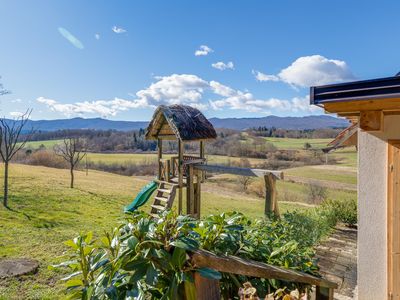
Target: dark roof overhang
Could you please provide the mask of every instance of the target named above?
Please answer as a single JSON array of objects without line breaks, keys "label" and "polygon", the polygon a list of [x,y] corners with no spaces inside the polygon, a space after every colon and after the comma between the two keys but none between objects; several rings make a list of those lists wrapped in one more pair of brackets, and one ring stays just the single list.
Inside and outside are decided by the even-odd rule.
[{"label": "dark roof overhang", "polygon": [[389,77],[367,80],[319,86],[314,86],[310,88],[310,102],[314,105],[323,106],[328,103],[344,102],[366,100],[380,100],[396,98],[400,98],[400,76]]}]

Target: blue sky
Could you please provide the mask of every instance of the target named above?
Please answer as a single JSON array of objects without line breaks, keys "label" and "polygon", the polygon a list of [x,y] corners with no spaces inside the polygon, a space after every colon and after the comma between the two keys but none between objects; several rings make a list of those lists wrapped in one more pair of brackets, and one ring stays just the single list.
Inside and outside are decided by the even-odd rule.
[{"label": "blue sky", "polygon": [[104,117],[117,120],[149,120],[155,106],[161,104],[182,103],[197,106],[209,117],[257,117],[272,114],[283,116],[297,116],[322,113],[308,105],[309,85],[391,76],[400,71],[400,40],[399,1],[151,1],[10,1],[0,0],[0,81],[12,94],[0,97],[2,114],[8,117],[15,116],[29,108],[33,108],[32,119],[49,119],[80,116],[87,117]]}]

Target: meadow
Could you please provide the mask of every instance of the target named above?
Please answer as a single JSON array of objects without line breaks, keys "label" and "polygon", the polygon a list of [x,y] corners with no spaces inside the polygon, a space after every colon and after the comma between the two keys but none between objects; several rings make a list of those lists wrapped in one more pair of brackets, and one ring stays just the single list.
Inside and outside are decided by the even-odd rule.
[{"label": "meadow", "polygon": [[[88,161],[96,163],[104,163],[111,164],[115,163],[120,164],[128,163],[141,164],[149,164],[157,161],[156,153],[88,153]],[[265,138],[267,142],[271,143],[279,150],[295,150],[304,151],[304,144],[309,143],[313,149],[320,149],[326,146],[332,139],[307,139],[285,138]],[[336,160],[340,166],[357,167],[357,150],[353,147],[340,149],[328,154],[328,165],[331,158]],[[220,155],[206,155],[208,163],[213,164],[224,164],[239,163],[241,159],[240,157],[232,157]],[[26,148],[38,149],[42,144],[46,149],[51,149],[58,143],[62,142],[62,140],[49,140],[47,141],[33,141],[26,144]],[[256,166],[261,164],[266,160],[255,158],[247,158],[252,166]],[[169,155],[164,155],[165,157],[169,157]]]}]

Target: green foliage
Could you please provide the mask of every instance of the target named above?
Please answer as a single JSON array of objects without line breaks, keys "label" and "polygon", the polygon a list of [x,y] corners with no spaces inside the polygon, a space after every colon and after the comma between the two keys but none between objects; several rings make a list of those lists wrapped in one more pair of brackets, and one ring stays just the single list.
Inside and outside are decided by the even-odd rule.
[{"label": "green foliage", "polygon": [[252,278],[230,274],[222,274],[210,268],[196,268],[191,264],[189,255],[190,251],[201,248],[222,255],[233,255],[301,271],[318,276],[313,247],[330,229],[330,222],[320,211],[312,213],[287,213],[281,219],[272,217],[267,219],[253,221],[236,212],[211,215],[200,221],[186,216],[178,216],[173,212],[165,212],[157,221],[141,211],[130,215],[125,222],[111,233],[106,233],[96,242],[92,242],[92,234],[82,235],[66,243],[72,250],[71,260],[60,265],[69,267],[71,274],[65,278],[68,295],[74,299],[122,299],[128,297],[138,297],[138,299],[176,299],[184,293],[194,295],[193,271],[207,278],[220,280],[222,293],[225,299],[234,297],[243,283],[249,281],[257,290],[261,296],[281,288],[304,290],[305,285],[270,279]]},{"label": "green foliage", "polygon": [[357,199],[349,198],[351,199],[333,200],[325,200],[322,204],[323,208],[331,211],[337,220],[349,226],[355,226],[357,223]]}]

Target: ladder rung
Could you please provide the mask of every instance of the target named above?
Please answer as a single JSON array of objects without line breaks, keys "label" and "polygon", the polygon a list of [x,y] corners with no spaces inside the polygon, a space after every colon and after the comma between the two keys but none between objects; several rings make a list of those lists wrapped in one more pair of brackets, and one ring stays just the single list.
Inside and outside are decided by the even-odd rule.
[{"label": "ladder rung", "polygon": [[168,198],[162,197],[155,197],[155,199],[160,201],[167,202],[168,202]]},{"label": "ladder rung", "polygon": [[173,186],[178,186],[178,184],[172,182],[164,181],[156,179],[155,182],[162,184],[165,184]]},{"label": "ladder rung", "polygon": [[160,189],[159,187],[158,191],[165,193],[169,193],[170,195],[171,191],[172,190],[164,189]]},{"label": "ladder rung", "polygon": [[162,211],[166,209],[164,206],[158,205],[151,205],[151,207],[156,209],[160,211]]}]

